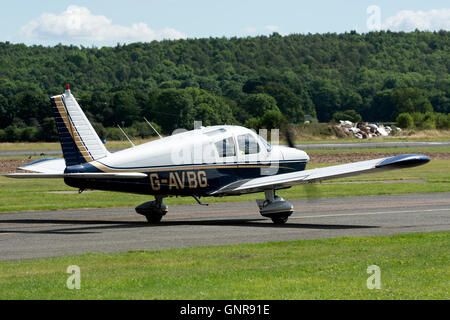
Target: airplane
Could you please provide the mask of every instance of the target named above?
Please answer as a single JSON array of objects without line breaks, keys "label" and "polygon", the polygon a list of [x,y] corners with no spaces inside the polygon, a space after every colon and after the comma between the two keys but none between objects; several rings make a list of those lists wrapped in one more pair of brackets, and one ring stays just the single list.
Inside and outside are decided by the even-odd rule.
[{"label": "airplane", "polygon": [[430,157],[418,154],[407,154],[314,169],[305,169],[310,159],[306,152],[290,147],[270,144],[252,130],[239,126],[223,125],[202,127],[165,137],[112,153],[107,150],[72,94],[68,84],[64,93],[50,98],[64,158],[40,159],[17,168],[31,172],[3,174],[10,178],[62,178],[67,185],[79,189],[80,194],[83,190],[90,189],[141,194],[154,196],[155,200],[146,202],[136,207],[135,211],[145,217],[149,223],[159,223],[168,211],[168,206],[163,202],[164,198],[174,196],[192,196],[201,204],[199,197],[218,197],[263,192],[266,199],[257,200],[260,214],[278,224],[285,224],[294,211],[293,205],[275,193],[279,190],[289,188],[296,185],[319,182],[325,180],[395,169],[409,168],[430,162]]}]

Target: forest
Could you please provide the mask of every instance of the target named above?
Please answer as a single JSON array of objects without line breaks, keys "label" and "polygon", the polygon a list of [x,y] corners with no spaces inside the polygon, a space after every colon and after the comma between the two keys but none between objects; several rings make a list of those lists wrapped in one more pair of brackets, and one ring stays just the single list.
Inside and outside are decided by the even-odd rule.
[{"label": "forest", "polygon": [[58,140],[49,100],[50,96],[63,93],[65,84],[70,83],[72,92],[100,135],[112,140],[119,134],[115,125],[126,127],[129,135],[144,137],[154,134],[144,121],[144,116],[166,135],[178,128],[193,129],[194,120],[202,121],[203,125],[226,124],[239,124],[254,128],[276,127],[283,123],[303,124],[306,118],[313,122],[329,122],[338,114],[358,114],[364,121],[379,122],[393,122],[402,114],[416,114],[442,119],[433,126],[449,128],[450,122],[450,31],[401,33],[382,31],[363,34],[355,32],[339,34],[295,34],[283,36],[277,33],[267,36],[240,38],[210,38],[138,43],[103,48],[59,45],[48,47],[0,42],[0,141],[54,141]]}]

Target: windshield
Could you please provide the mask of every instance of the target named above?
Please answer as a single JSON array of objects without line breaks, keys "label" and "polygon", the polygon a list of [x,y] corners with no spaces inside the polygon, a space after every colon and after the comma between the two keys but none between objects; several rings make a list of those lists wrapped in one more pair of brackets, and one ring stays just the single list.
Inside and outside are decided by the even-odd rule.
[{"label": "windshield", "polygon": [[259,135],[257,135],[258,138],[266,148],[268,152],[269,150],[269,153],[272,149],[272,145]]}]

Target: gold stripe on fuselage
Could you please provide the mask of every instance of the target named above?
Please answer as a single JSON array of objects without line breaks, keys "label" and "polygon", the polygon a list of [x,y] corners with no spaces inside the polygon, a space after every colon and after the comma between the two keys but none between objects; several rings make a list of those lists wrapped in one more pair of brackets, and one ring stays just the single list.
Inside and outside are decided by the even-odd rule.
[{"label": "gold stripe on fuselage", "polygon": [[[93,161],[89,163],[100,170],[104,172],[125,172],[129,171],[145,173],[148,172],[154,172],[177,171],[193,170],[216,169],[239,168],[270,168],[272,165],[250,165],[240,164],[218,165],[195,165],[172,167],[143,168],[119,169],[114,169],[106,166],[97,161]],[[289,167],[284,167],[280,166],[279,168],[289,169]]]}]

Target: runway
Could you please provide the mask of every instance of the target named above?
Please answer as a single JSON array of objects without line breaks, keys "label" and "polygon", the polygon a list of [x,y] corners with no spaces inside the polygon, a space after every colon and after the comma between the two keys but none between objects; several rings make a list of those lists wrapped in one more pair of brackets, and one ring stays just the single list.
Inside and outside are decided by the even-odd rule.
[{"label": "runway", "polygon": [[144,250],[245,243],[354,236],[388,235],[406,233],[445,231],[450,230],[450,192],[448,193],[395,195],[305,200],[292,200],[296,211],[286,225],[278,226],[260,216],[255,203],[251,202],[213,204],[208,206],[190,205],[170,206],[168,214],[160,224],[154,225],[147,224],[144,218],[134,212],[134,208],[90,209],[12,213],[0,213],[0,260],[11,260],[79,254],[89,252],[121,252],[131,250]]}]

